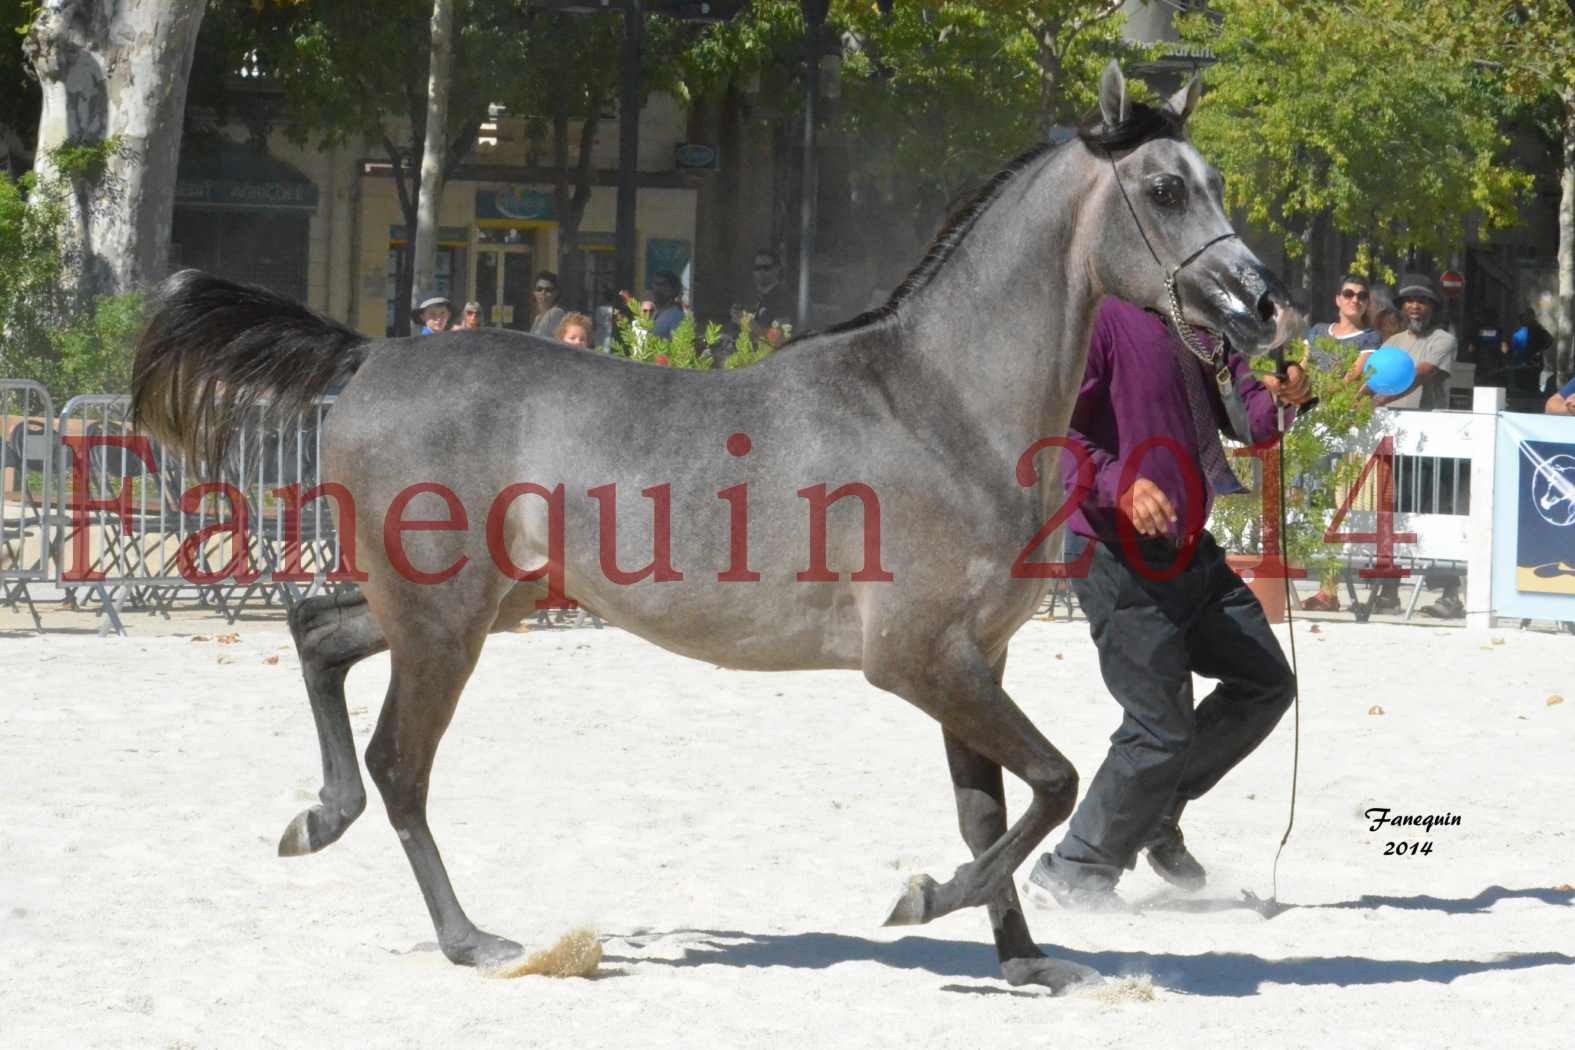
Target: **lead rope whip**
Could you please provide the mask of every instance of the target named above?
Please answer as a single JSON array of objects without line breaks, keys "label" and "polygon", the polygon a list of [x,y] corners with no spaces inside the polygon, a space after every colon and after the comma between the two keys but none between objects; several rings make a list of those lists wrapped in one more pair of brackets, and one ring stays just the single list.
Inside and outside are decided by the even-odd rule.
[{"label": "lead rope whip", "polygon": [[[1277,875],[1280,856],[1291,834],[1294,824],[1299,768],[1299,710],[1299,677],[1293,619],[1294,595],[1289,568],[1284,573],[1284,585],[1286,601],[1286,619],[1293,678],[1293,758],[1290,803],[1288,821],[1275,855],[1271,876],[1271,897],[1268,904],[1278,909]],[[1277,446],[1279,465],[1278,477],[1280,542],[1283,548],[1287,524],[1287,514],[1285,501],[1284,442],[1286,405],[1279,406],[1280,439]]]}]

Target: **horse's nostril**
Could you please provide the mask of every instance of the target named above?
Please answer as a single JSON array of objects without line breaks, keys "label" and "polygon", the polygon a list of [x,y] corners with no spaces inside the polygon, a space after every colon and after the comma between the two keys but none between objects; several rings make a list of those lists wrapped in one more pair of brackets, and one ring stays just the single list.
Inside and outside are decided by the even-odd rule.
[{"label": "horse's nostril", "polygon": [[1266,323],[1271,322],[1275,319],[1278,305],[1271,293],[1266,291],[1259,299],[1257,303],[1257,313],[1260,319]]}]

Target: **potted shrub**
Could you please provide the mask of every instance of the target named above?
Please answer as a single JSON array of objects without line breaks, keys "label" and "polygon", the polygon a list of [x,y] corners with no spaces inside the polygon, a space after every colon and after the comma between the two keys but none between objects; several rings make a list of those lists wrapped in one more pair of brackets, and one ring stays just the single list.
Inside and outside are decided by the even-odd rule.
[{"label": "potted shrub", "polygon": [[[1307,571],[1307,578],[1315,580],[1339,570],[1343,548],[1323,541],[1332,518],[1375,445],[1384,418],[1375,416],[1371,399],[1360,394],[1360,384],[1343,380],[1358,353],[1354,347],[1344,347],[1332,340],[1321,340],[1310,354],[1293,355],[1310,361],[1306,366],[1318,404],[1310,410],[1304,410],[1284,438],[1280,454],[1268,452],[1282,466],[1285,495],[1285,531],[1281,536],[1275,507],[1279,491],[1266,492],[1260,459],[1237,449],[1231,463],[1250,493],[1216,498],[1208,526],[1227,553],[1230,565],[1242,575],[1262,604],[1271,623],[1284,619],[1285,581],[1278,571],[1259,576],[1267,543],[1278,546],[1281,564]],[[1272,370],[1272,365],[1264,361],[1253,366],[1260,371]]]}]

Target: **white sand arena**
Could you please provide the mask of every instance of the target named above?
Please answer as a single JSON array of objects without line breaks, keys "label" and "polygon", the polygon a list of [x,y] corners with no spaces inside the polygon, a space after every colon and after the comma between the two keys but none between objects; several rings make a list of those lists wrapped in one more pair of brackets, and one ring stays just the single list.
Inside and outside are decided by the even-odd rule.
[{"label": "white sand arena", "polygon": [[[1270,920],[1238,906],[1243,888],[1268,897],[1271,857],[1287,816],[1292,721],[1188,814],[1189,843],[1211,871],[1208,890],[1178,899],[1141,863],[1121,887],[1144,911],[1119,918],[1028,909],[1039,942],[1108,976],[1105,985],[1057,999],[1001,981],[982,909],[911,930],[878,927],[906,876],[945,876],[964,859],[937,725],[851,673],[737,674],[672,656],[617,630],[564,629],[492,638],[437,759],[430,819],[463,903],[479,925],[539,949],[580,925],[600,931],[604,956],[597,980],[485,979],[442,958],[411,873],[377,798],[341,842],[310,858],[276,858],[278,835],[321,785],[316,735],[288,636],[280,626],[243,626],[235,645],[168,636],[0,638],[0,1046],[184,1046],[919,1047],[1568,1047],[1575,1024],[1575,836],[1569,815],[1575,779],[1575,638],[1554,635],[1328,623],[1297,628],[1303,682],[1301,791],[1295,832],[1280,867],[1279,898],[1296,906]],[[1089,777],[1119,716],[1100,682],[1085,624],[1031,622],[1014,643],[1006,687]],[[365,662],[349,679],[351,717],[363,749],[387,684],[387,657]],[[1370,832],[1368,808],[1460,816],[1459,826]],[[1386,841],[1432,841],[1429,855],[1383,856]]]}]

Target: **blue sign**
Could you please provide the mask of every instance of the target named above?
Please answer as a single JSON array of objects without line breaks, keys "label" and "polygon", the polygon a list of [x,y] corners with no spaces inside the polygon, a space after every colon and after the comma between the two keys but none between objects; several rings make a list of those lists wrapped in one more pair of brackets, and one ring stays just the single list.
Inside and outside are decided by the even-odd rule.
[{"label": "blue sign", "polygon": [[553,195],[549,192],[520,188],[502,191],[478,190],[476,194],[476,218],[481,219],[508,219],[526,221],[551,221],[556,218]]}]

